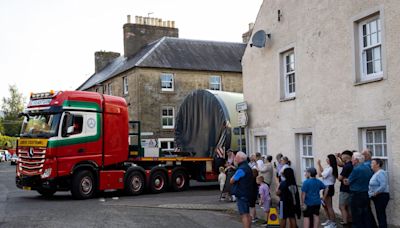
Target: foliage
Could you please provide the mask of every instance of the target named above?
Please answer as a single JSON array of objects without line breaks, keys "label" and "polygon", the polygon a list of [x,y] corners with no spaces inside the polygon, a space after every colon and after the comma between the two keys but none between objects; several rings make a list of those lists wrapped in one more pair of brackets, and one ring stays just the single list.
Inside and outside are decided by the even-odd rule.
[{"label": "foliage", "polygon": [[10,85],[9,88],[10,97],[7,98],[3,97],[1,107],[4,115],[1,121],[4,129],[4,134],[8,136],[15,136],[19,134],[23,118],[22,117],[18,117],[18,114],[23,111],[24,101],[22,94],[21,92],[20,94],[16,86],[17,85]]},{"label": "foliage", "polygon": [[16,146],[16,142],[17,138],[15,137],[11,137],[3,135],[0,134],[0,148],[4,149],[15,148]]}]

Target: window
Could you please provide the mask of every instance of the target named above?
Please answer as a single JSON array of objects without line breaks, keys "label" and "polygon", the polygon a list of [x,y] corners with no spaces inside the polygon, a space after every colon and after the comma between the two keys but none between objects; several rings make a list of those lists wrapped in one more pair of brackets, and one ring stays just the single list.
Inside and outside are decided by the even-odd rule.
[{"label": "window", "polygon": [[383,78],[383,51],[382,30],[383,26],[381,24],[383,20],[379,11],[372,14],[370,12],[364,13],[357,18],[354,18],[355,50],[355,63],[356,83],[368,82],[376,80],[379,80]]},{"label": "window", "polygon": [[221,77],[219,76],[210,76],[209,81],[209,89],[212,90],[222,90],[221,83]]},{"label": "window", "polygon": [[128,94],[128,79],[127,81],[128,78],[127,77],[123,77],[123,92],[124,96],[126,94]]},{"label": "window", "polygon": [[173,129],[174,127],[174,108],[172,107],[163,107],[162,110],[162,118],[161,116],[162,122],[162,128],[165,129]]},{"label": "window", "polygon": [[[312,138],[312,134],[299,134],[299,147],[301,162],[301,170],[304,171],[308,168],[310,167],[314,167],[313,145]],[[302,175],[302,178],[304,178],[304,175]]]},{"label": "window", "polygon": [[384,169],[387,170],[388,166],[388,158],[387,143],[386,132],[386,128],[365,128],[367,129],[362,129],[362,136],[363,148],[369,148],[372,153],[373,158],[379,158],[383,160],[384,162]]},{"label": "window", "polygon": [[379,15],[370,19],[360,22],[359,27],[361,64],[362,68],[362,75],[361,80],[367,80],[376,78],[382,76],[382,64],[381,41],[381,25]]},{"label": "window", "polygon": [[99,88],[96,88],[95,91],[96,92],[98,93],[99,92]]},{"label": "window", "polygon": [[158,139],[159,143],[159,148],[161,148],[161,151],[164,152],[173,152],[174,150],[174,139],[172,138],[160,138]]},{"label": "window", "polygon": [[162,74],[161,75],[161,91],[174,91],[174,85],[173,74],[169,73],[164,73]]},{"label": "window", "polygon": [[109,83],[108,86],[108,93],[109,95],[113,95],[112,90],[113,86],[112,88],[112,83]]},{"label": "window", "polygon": [[281,54],[282,62],[282,79],[281,81],[282,85],[281,87],[283,91],[281,94],[282,94],[283,99],[291,98],[295,97],[296,88],[295,83],[295,54],[293,49],[292,49]]},{"label": "window", "polygon": [[266,156],[267,154],[267,140],[266,136],[256,136],[256,142],[257,148],[257,152],[259,152],[262,154],[260,155]]},{"label": "window", "polygon": [[103,87],[103,94],[106,94],[107,92],[107,84],[104,84]]}]

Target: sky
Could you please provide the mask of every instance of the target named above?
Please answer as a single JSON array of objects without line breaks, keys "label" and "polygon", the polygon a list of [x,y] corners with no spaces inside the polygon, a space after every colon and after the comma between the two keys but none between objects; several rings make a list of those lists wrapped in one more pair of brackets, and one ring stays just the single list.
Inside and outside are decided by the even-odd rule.
[{"label": "sky", "polygon": [[133,23],[135,16],[147,16],[176,21],[175,25],[179,30],[179,38],[236,42],[242,42],[242,34],[248,31],[249,23],[254,22],[263,0],[203,0],[199,1],[191,0],[128,0],[0,0],[0,98],[9,96],[8,85],[16,85],[20,92],[26,97],[27,102],[30,92],[44,92],[52,90],[74,90],[94,73],[94,51],[114,51],[123,54],[122,25],[127,22],[127,15],[131,15]]}]

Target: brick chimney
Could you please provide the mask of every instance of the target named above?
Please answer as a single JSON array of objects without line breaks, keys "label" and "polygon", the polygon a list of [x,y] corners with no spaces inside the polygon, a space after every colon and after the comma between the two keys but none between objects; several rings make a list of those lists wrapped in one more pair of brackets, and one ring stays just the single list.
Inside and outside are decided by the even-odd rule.
[{"label": "brick chimney", "polygon": [[105,67],[116,58],[120,56],[120,53],[113,52],[97,51],[99,52],[95,52],[95,72],[97,73],[101,71]]},{"label": "brick chimney", "polygon": [[175,21],[163,21],[162,19],[156,18],[136,16],[135,18],[135,22],[133,25],[130,21],[130,15],[128,15],[128,19],[127,23],[123,27],[124,51],[124,57],[129,57],[137,53],[141,48],[149,43],[159,39],[165,36],[168,37],[179,37],[179,32],[177,28],[175,28]]},{"label": "brick chimney", "polygon": [[242,34],[242,39],[243,43],[248,43],[252,34],[253,29],[254,27],[254,23],[249,23],[249,29],[246,33]]}]

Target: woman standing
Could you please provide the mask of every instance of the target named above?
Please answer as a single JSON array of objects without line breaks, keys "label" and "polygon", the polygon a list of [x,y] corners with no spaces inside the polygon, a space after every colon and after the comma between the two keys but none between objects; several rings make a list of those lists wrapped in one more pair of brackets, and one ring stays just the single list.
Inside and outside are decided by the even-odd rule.
[{"label": "woman standing", "polygon": [[277,191],[277,194],[280,198],[279,210],[280,220],[280,228],[286,228],[286,223],[288,219],[290,228],[297,228],[296,219],[296,214],[299,219],[301,215],[300,200],[298,189],[295,178],[293,169],[289,167],[283,171],[282,176],[286,178],[281,182]]},{"label": "woman standing", "polygon": [[327,157],[326,161],[328,166],[324,169],[322,167],[321,162],[322,161],[318,160],[319,176],[322,177],[322,182],[325,184],[326,188],[324,191],[323,202],[324,200],[324,209],[328,219],[328,220],[320,225],[324,225],[322,226],[336,227],[335,219],[335,215],[332,204],[332,198],[335,192],[334,186],[336,179],[338,175],[337,163],[335,155],[331,154],[330,153]]},{"label": "woman standing", "polygon": [[371,165],[371,169],[372,169],[374,173],[369,183],[369,191],[368,193],[370,198],[372,199],[374,203],[379,225],[380,228],[387,228],[386,212],[386,208],[389,200],[390,199],[388,181],[387,172],[382,169],[383,163],[382,159],[372,159]]}]

